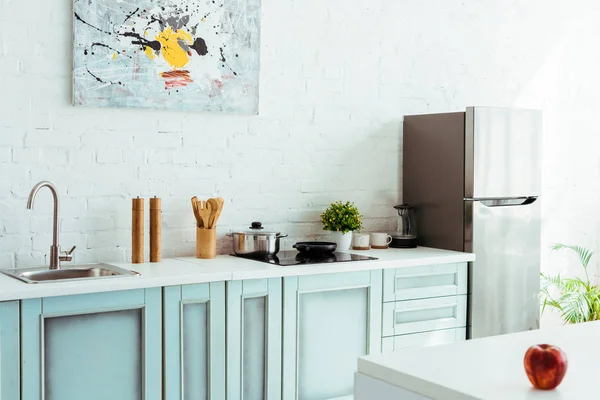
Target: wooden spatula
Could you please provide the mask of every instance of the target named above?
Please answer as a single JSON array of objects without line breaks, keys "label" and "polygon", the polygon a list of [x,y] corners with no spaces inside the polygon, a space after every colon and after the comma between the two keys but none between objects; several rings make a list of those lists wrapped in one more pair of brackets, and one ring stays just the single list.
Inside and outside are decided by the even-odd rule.
[{"label": "wooden spatula", "polygon": [[194,215],[196,219],[198,228],[199,227],[203,227],[200,225],[202,224],[202,220],[199,212],[199,208],[198,204],[199,202],[196,196],[195,196],[191,198],[191,201]]},{"label": "wooden spatula", "polygon": [[213,229],[215,226],[216,221],[215,217],[219,209],[219,203],[216,198],[211,198],[206,201],[210,204],[211,208],[211,214],[209,218],[208,227],[209,229]]},{"label": "wooden spatula", "polygon": [[217,201],[218,205],[217,211],[216,212],[214,216],[213,223],[213,227],[216,227],[217,222],[221,214],[224,204],[224,199],[220,197],[215,199]]},{"label": "wooden spatula", "polygon": [[201,228],[208,229],[209,227],[209,221],[211,214],[211,204],[205,201],[201,201],[199,204],[198,210],[198,214],[199,212],[202,223],[202,224]]}]

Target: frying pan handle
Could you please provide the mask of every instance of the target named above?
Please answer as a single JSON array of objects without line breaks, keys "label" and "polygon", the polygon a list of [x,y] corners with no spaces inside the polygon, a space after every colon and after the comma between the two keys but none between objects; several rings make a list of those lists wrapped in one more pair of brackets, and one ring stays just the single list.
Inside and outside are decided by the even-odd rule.
[{"label": "frying pan handle", "polygon": [[305,244],[299,244],[297,243],[293,245],[293,248],[295,248],[299,251],[303,251],[308,250],[309,247]]}]

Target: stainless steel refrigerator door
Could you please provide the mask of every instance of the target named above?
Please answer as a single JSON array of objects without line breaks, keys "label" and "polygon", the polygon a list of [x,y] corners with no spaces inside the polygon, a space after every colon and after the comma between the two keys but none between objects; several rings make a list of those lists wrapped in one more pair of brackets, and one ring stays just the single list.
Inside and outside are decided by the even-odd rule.
[{"label": "stainless steel refrigerator door", "polygon": [[540,198],[530,197],[508,199],[491,199],[483,201],[465,201],[465,251],[474,252],[477,258],[469,267],[469,299],[468,338],[478,338],[539,328],[540,253],[541,231],[540,215],[541,203]]},{"label": "stainless steel refrigerator door", "polygon": [[465,141],[465,198],[476,198],[530,196],[539,196],[541,184],[541,147],[542,111],[504,108],[470,107],[466,110]]}]

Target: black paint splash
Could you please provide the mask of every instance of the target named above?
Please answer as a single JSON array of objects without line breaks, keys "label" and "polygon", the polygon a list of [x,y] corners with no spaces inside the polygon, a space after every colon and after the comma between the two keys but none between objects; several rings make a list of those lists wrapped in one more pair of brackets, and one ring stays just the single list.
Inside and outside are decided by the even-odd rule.
[{"label": "black paint splash", "polygon": [[108,33],[106,34],[112,35],[112,33],[107,31],[105,31],[85,21],[75,12],[74,13],[74,17],[78,20],[87,25],[103,33]]},{"label": "black paint splash", "polygon": [[207,46],[205,40],[202,38],[196,38],[194,41],[193,45],[190,47],[192,48],[196,51],[198,55],[203,56],[204,56],[209,53],[208,52]]},{"label": "black paint splash", "polygon": [[89,69],[87,65],[86,64],[86,69],[89,74],[93,77],[95,78],[95,80],[101,83],[107,83],[105,82],[100,78],[92,73]]},{"label": "black paint splash", "polygon": [[140,8],[138,7],[137,9],[128,15],[127,16],[123,22],[123,24],[132,17],[135,13],[139,11]]},{"label": "black paint splash", "polygon": [[116,82],[110,81],[105,81],[101,79],[101,78],[94,74],[90,71],[88,66],[86,65],[85,67],[87,71],[97,82],[102,83],[116,84],[124,86],[124,84],[120,81]]},{"label": "black paint splash", "polygon": [[237,76],[237,72],[233,70],[233,69],[226,61],[226,59],[224,55],[224,51],[222,47],[219,48],[220,52],[220,61],[223,62],[223,66],[225,66],[236,76]]},{"label": "black paint splash", "polygon": [[[117,54],[125,56],[129,58],[133,58],[132,57],[126,54],[124,54],[118,50],[111,47],[105,44],[97,42],[94,43],[93,42],[91,46],[92,48],[96,46],[104,47],[116,52]],[[83,53],[87,55],[87,50]]]},{"label": "black paint splash", "polygon": [[132,44],[140,45],[144,47],[149,47],[155,51],[160,51],[161,49],[161,45],[159,41],[150,41],[144,38],[140,35],[134,32],[123,32],[125,33],[120,33],[119,35],[127,37],[132,37],[138,39],[137,41],[132,41]]}]

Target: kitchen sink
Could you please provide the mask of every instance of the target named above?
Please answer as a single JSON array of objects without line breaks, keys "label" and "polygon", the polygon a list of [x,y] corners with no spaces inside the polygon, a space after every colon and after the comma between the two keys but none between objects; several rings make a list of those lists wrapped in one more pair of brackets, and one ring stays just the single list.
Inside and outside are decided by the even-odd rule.
[{"label": "kitchen sink", "polygon": [[91,280],[142,275],[140,273],[103,263],[98,264],[77,265],[65,267],[58,269],[50,269],[46,267],[38,268],[22,268],[2,270],[4,274],[27,283],[46,283],[60,281],[87,280]]}]

